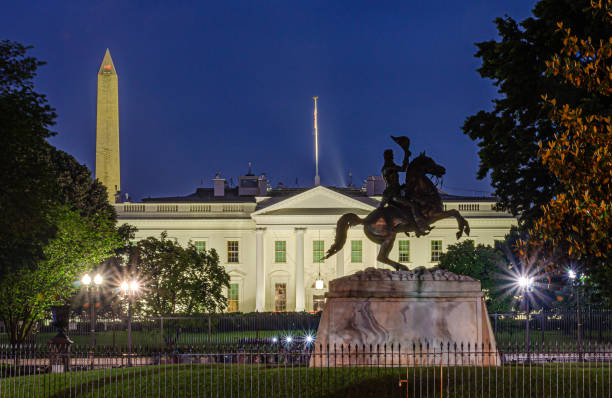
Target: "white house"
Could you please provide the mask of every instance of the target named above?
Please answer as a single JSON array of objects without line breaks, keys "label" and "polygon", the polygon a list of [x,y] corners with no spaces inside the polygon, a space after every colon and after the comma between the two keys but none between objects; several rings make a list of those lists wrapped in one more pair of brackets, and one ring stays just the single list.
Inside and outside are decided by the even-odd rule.
[{"label": "white house", "polygon": [[[239,178],[239,187],[229,188],[223,178],[213,180],[214,188],[199,188],[191,196],[145,199],[140,203],[115,203],[119,220],[138,227],[137,239],[159,235],[163,231],[183,245],[191,240],[199,248],[216,250],[232,281],[228,293],[230,311],[314,311],[322,306],[329,280],[370,267],[388,267],[376,261],[378,246],[367,239],[361,226],[351,228],[344,249],[328,260],[319,261],[334,239],[336,222],[341,215],[351,211],[362,217],[376,208],[380,199],[381,186],[379,178],[368,178],[367,189],[316,186],[312,188],[268,188],[266,179],[248,174]],[[477,243],[492,245],[495,240],[502,240],[517,221],[510,213],[497,211],[493,197],[463,197],[442,195],[445,207],[458,209],[471,225],[471,235],[461,239],[472,239]],[[456,242],[457,223],[453,218],[438,221],[429,235],[419,238],[398,235],[390,257],[410,267],[435,266],[439,255],[448,245]],[[318,278],[324,281],[324,289],[315,289],[315,282]]]}]

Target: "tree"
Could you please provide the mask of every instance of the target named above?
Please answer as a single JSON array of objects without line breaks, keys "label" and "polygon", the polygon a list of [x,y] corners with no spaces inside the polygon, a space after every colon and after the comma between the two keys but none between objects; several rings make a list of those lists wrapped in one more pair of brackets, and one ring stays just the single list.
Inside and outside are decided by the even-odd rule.
[{"label": "tree", "polygon": [[44,248],[45,259],[37,262],[34,267],[23,267],[4,276],[0,282],[0,317],[6,326],[11,344],[18,344],[24,342],[30,334],[37,321],[48,315],[49,308],[54,305],[63,305],[80,287],[75,283],[81,275],[106,258],[118,243],[113,220],[103,215],[85,217],[66,206],[55,208],[52,216],[59,233]]},{"label": "tree", "polygon": [[482,64],[478,71],[483,78],[492,79],[501,97],[493,100],[493,110],[482,110],[466,119],[462,129],[472,139],[478,142],[480,161],[478,178],[483,179],[489,174],[501,207],[520,217],[521,225],[527,229],[542,213],[542,206],[562,190],[562,185],[555,174],[540,161],[538,143],[548,144],[560,130],[550,118],[548,110],[543,107],[547,102],[541,96],[547,94],[556,98],[559,103],[581,106],[585,115],[596,113],[608,116],[612,114],[612,104],[610,98],[568,83],[559,75],[547,74],[546,62],[562,48],[561,33],[554,30],[558,21],[571,28],[575,34],[589,36],[596,42],[601,38],[608,40],[610,27],[584,9],[590,5],[590,0],[541,0],[534,7],[533,16],[519,23],[509,17],[497,18],[495,22],[500,39],[477,43],[478,50],[475,56],[482,59]]},{"label": "tree", "polygon": [[84,271],[92,268],[111,255],[120,242],[115,226],[116,218],[114,210],[107,200],[106,190],[99,182],[92,179],[91,172],[69,155],[51,146],[45,139],[54,134],[47,129],[54,123],[55,115],[43,95],[34,92],[32,80],[42,62],[26,55],[27,47],[3,40],[0,44],[0,118],[2,129],[0,136],[0,161],[2,166],[0,200],[0,318],[6,326],[12,344],[22,343],[30,334],[37,321],[46,316],[50,306],[65,303],[78,288],[75,282]]},{"label": "tree", "polygon": [[115,227],[116,215],[113,208],[108,202],[105,188],[97,180],[93,180],[90,171],[71,156],[47,144],[46,149],[49,169],[58,189],[59,195],[47,215],[56,229],[56,235],[43,246],[43,258],[27,266],[16,268],[0,280],[0,317],[6,325],[11,343],[15,344],[23,342],[30,334],[37,321],[44,318],[52,305],[65,304],[80,287],[75,283],[83,273],[90,270],[113,254],[113,250],[121,245],[121,239]]},{"label": "tree", "polygon": [[137,303],[140,311],[145,315],[164,316],[180,313],[189,314],[220,311],[224,309],[227,301],[223,293],[223,288],[229,288],[229,276],[219,264],[218,255],[214,249],[207,251],[201,252],[190,242],[186,248],[181,247],[176,241],[167,238],[165,231],[159,238],[151,237],[139,241],[136,245],[132,255],[138,257],[130,262],[135,265],[135,273],[143,282],[146,287],[142,292]]},{"label": "tree", "polygon": [[50,164],[56,186],[59,188],[59,197],[58,202],[61,204],[69,205],[71,209],[78,211],[81,215],[86,217],[98,214],[103,214],[111,220],[116,220],[116,213],[114,208],[108,201],[107,191],[105,186],[98,180],[93,180],[91,172],[85,165],[81,164],[72,156],[63,151],[57,149],[48,144],[47,149],[49,154]]},{"label": "tree", "polygon": [[0,246],[0,280],[14,270],[31,267],[44,257],[43,251],[45,244],[57,234],[57,228],[50,216],[55,202],[59,194],[49,162],[46,139],[54,134],[49,128],[54,124],[55,112],[47,103],[45,96],[34,91],[33,80],[37,73],[37,68],[45,64],[25,54],[29,48],[11,41],[0,41],[0,171]]},{"label": "tree", "polygon": [[502,252],[490,246],[480,244],[476,246],[473,240],[464,240],[455,244],[449,245],[446,252],[442,254],[440,258],[439,267],[457,274],[466,275],[478,279],[481,283],[482,290],[486,292],[485,302],[490,313],[497,313],[506,312],[512,309],[512,297],[508,296],[503,288],[504,279],[501,276],[507,268],[507,263]]},{"label": "tree", "polygon": [[[558,127],[558,132],[553,139],[539,144],[539,153],[542,163],[560,183],[560,192],[542,206],[543,215],[535,222],[531,232],[531,244],[537,247],[543,247],[555,257],[578,261],[583,264],[591,277],[603,277],[602,273],[611,273],[612,260],[612,129],[610,113],[594,113],[585,111],[584,107],[565,104],[554,98],[548,100],[551,110],[551,118]],[[593,96],[600,96],[610,100],[612,93],[612,1],[606,0],[593,4],[592,13],[595,19],[607,26],[607,37],[595,39],[589,35],[581,37],[571,28],[559,21],[557,30],[563,34],[562,47],[547,64],[549,74],[563,78],[568,84],[587,91]]]}]

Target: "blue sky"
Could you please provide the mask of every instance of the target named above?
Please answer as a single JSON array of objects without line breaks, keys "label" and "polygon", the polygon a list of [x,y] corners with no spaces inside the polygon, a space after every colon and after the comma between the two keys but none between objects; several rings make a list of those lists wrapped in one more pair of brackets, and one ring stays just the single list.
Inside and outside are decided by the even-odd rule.
[{"label": "blue sky", "polygon": [[492,191],[488,181],[477,181],[477,146],[459,129],[467,116],[490,107],[497,90],[475,72],[481,60],[474,58],[475,43],[497,37],[493,19],[506,14],[520,21],[529,15],[536,1],[427,1],[396,2],[260,1],[175,2],[143,1],[54,2],[24,1],[5,3],[0,19],[2,37],[35,46],[31,53],[47,62],[36,81],[37,90],[46,94],[59,116],[53,143],[93,169],[95,162],[96,75],[106,48],[110,48],[119,77],[122,188],[135,198],[188,194],[200,186],[209,186],[216,172],[229,179],[245,173],[251,160],[255,174],[265,172],[274,184],[311,186],[314,178],[313,95],[319,96],[320,172],[323,185],[345,186],[350,171],[355,184],[380,171],[383,149],[393,148],[400,159],[400,150],[388,135],[406,135],[411,137],[413,154],[424,150],[448,169],[442,188],[451,193],[469,195]]}]

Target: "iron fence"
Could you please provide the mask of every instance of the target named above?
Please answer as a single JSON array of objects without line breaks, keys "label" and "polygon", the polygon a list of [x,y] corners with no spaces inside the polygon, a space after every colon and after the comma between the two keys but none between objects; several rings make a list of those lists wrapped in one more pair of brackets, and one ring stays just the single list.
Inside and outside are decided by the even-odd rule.
[{"label": "iron fence", "polygon": [[264,346],[242,345],[178,345],[171,347],[138,347],[132,350],[121,347],[84,346],[58,347],[46,345],[0,346],[0,397],[331,397],[510,397],[608,397],[612,395],[611,382],[612,345],[595,343],[581,345],[565,343],[547,344],[501,344],[496,346],[477,344],[431,344],[420,342],[408,345],[346,346],[322,346],[303,340],[292,340]]},{"label": "iron fence", "polygon": [[[179,344],[221,344],[247,341],[254,344],[274,341],[276,339],[281,339],[287,335],[311,335],[316,333],[321,313],[261,313],[259,314],[215,314],[193,317],[166,317],[134,318],[131,323],[131,339],[133,344],[148,346]],[[119,346],[128,344],[128,319],[110,318],[112,319],[97,318],[95,324],[95,345]],[[91,345],[91,318],[83,317],[71,318],[66,333],[76,343],[82,345]],[[57,333],[51,320],[44,320],[37,323],[27,344],[44,344]],[[4,326],[0,321],[0,343],[10,343]]]},{"label": "iron fence", "polygon": [[[253,344],[271,343],[288,335],[301,336],[313,335],[317,330],[321,313],[263,313],[261,314],[216,314],[207,316],[185,317],[135,318],[131,326],[132,343],[136,345],[151,346],[175,344],[220,344],[249,342]],[[526,342],[534,343],[561,342],[589,342],[612,343],[612,310],[596,310],[586,308],[579,317],[576,311],[532,311],[528,319],[526,313],[490,314],[490,319],[497,343],[507,343]],[[108,346],[128,345],[128,326],[127,319],[97,319],[95,326],[95,341],[97,345]],[[89,345],[91,327],[89,318],[72,318],[67,333],[74,342],[81,345]],[[49,319],[38,323],[27,343],[32,344],[45,344],[56,332]],[[8,336],[0,322],[0,343],[9,343]],[[578,328],[579,319],[582,325],[579,339]]]},{"label": "iron fence", "polygon": [[[528,315],[524,313],[490,314],[491,324],[498,343],[526,341],[544,343],[549,342],[589,342],[612,343],[612,311],[606,310],[598,310],[586,308],[578,314],[577,310],[569,311],[533,311]],[[579,322],[581,324],[580,332],[578,326]]]}]

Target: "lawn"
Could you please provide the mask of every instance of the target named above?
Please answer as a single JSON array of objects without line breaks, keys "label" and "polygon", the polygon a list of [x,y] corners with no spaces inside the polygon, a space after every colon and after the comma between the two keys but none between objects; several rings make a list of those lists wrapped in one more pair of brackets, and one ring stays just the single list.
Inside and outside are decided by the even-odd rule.
[{"label": "lawn", "polygon": [[[0,379],[0,397],[30,396],[35,397],[53,397],[72,396],[87,397],[110,396],[135,396],[140,397],[175,396],[198,397],[210,396],[309,397],[406,397],[408,388],[409,396],[440,396],[440,367],[404,368],[317,368],[293,367],[289,364],[268,368],[261,365],[215,365],[183,364],[148,367],[112,369],[49,374]],[[610,393],[610,369],[599,364],[536,364],[485,368],[456,367],[443,369],[443,395],[452,397],[525,396],[541,397],[606,396]],[[408,382],[399,387],[399,379],[404,379]]]},{"label": "lawn", "polygon": [[[570,334],[559,331],[548,331],[530,330],[529,336],[531,344],[577,344],[577,338],[576,334]],[[495,336],[498,344],[524,344],[526,341],[526,333],[525,329],[519,329],[511,332],[505,331],[498,331]],[[602,333],[594,332],[584,333],[582,337],[583,344],[594,343],[602,341],[606,343],[606,344],[612,341],[612,332],[608,331],[603,331]]]},{"label": "lawn", "polygon": [[[299,338],[309,334],[314,335],[316,331],[292,330],[294,331],[274,330],[249,331],[214,333],[184,331],[179,333],[174,329],[164,329],[164,339],[161,338],[161,331],[157,329],[142,331],[132,331],[132,343],[134,347],[141,346],[145,347],[165,345],[168,341],[178,344],[189,345],[233,343],[237,340],[249,338],[254,339],[271,339],[275,337],[279,339],[289,335]],[[575,345],[577,341],[575,335],[570,335],[561,331],[546,331],[530,330],[530,341],[532,345],[539,346],[543,344],[552,346]],[[127,331],[98,331],[96,335],[96,345],[110,347],[127,345]],[[526,334],[524,329],[518,329],[511,332],[504,330],[496,333],[496,341],[500,347],[522,345],[526,342]],[[604,331],[600,333],[584,333],[583,344],[597,343],[600,337],[608,342],[612,340],[612,331]],[[68,335],[78,346],[90,346],[90,335],[86,333],[72,334]],[[39,333],[36,337],[37,344],[44,344],[56,334],[54,333]],[[7,343],[8,339],[5,334],[0,334],[0,343]]]}]

